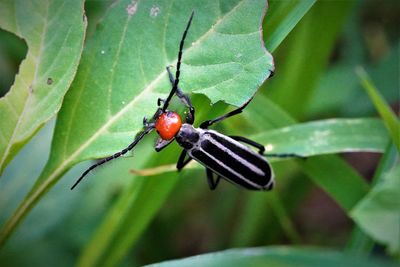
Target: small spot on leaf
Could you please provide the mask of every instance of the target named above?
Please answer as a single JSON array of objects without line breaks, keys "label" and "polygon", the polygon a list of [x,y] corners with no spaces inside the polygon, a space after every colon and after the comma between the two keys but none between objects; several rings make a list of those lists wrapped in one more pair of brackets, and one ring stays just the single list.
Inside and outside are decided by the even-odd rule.
[{"label": "small spot on leaf", "polygon": [[135,14],[137,10],[137,2],[136,0],[132,0],[130,4],[127,6],[126,10],[129,16],[131,16]]},{"label": "small spot on leaf", "polygon": [[150,10],[150,16],[155,17],[157,17],[160,13],[160,8],[156,6],[152,6],[152,8]]},{"label": "small spot on leaf", "polygon": [[47,85],[51,85],[53,83],[53,79],[52,78],[48,78],[47,81]]}]

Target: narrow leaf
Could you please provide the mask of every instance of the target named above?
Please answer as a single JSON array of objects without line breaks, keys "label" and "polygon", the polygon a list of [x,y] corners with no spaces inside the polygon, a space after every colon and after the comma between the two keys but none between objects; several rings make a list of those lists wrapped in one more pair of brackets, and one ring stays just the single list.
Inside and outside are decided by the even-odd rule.
[{"label": "narrow leaf", "polygon": [[357,152],[362,151],[379,152],[383,152],[388,142],[388,138],[387,133],[381,121],[376,119],[330,119],[320,121],[304,123],[273,130],[254,136],[254,139],[265,145],[266,149],[266,155],[270,152],[277,153],[296,153],[303,156],[308,156],[346,152]]},{"label": "narrow leaf", "polygon": [[264,29],[265,41],[268,50],[273,51],[277,48],[298,23],[316,2],[315,0],[307,0],[303,1],[270,1],[270,8],[275,11],[269,16]]},{"label": "narrow leaf", "polygon": [[[338,34],[342,28],[343,23],[347,17],[354,1],[317,1],[299,24],[293,31],[284,45],[280,46],[276,56],[278,61],[280,58],[279,71],[279,75],[276,75],[276,79],[271,80],[271,85],[266,93],[271,99],[296,118],[302,118],[304,111],[308,108],[309,102],[321,74],[324,70],[330,58]],[[305,5],[308,1],[289,1],[284,3],[300,4]]]},{"label": "narrow leaf", "polygon": [[384,99],[380,94],[371,80],[368,75],[362,67],[357,68],[357,73],[361,80],[363,86],[369,96],[375,107],[378,112],[384,121],[387,128],[393,140],[397,147],[398,151],[400,151],[400,123],[395,114],[391,109]]},{"label": "narrow leaf", "polygon": [[252,266],[256,267],[260,266],[288,267],[291,266],[301,267],[324,266],[328,267],[341,266],[349,266],[358,267],[356,266],[370,267],[377,266],[375,267],[396,266],[396,264],[371,258],[363,258],[350,255],[337,251],[325,249],[305,248],[277,247],[269,247],[261,248],[255,248],[233,249],[190,257],[178,260],[173,260],[146,266],[152,266],[167,267],[171,266],[178,267],[188,266],[192,267],[199,266],[205,267],[218,266]]}]

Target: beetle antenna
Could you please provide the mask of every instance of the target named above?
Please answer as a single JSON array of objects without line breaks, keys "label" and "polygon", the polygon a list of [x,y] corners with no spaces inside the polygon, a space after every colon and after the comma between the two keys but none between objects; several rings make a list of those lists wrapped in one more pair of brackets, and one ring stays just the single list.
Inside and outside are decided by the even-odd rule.
[{"label": "beetle antenna", "polygon": [[79,178],[70,189],[73,190],[82,180],[90,171],[99,166],[107,162],[117,158],[125,154],[129,151],[133,149],[136,145],[143,137],[154,129],[154,125],[148,125],[143,131],[138,133],[136,136],[135,140],[127,147],[111,156],[105,158],[101,160],[95,164],[91,166],[84,172],[82,174]]},{"label": "beetle antenna", "polygon": [[172,88],[170,93],[165,101],[163,106],[162,111],[165,112],[168,107],[170,101],[172,97],[175,93],[177,89],[179,82],[180,70],[182,55],[183,48],[185,39],[189,28],[191,24],[194,13],[194,11],[192,11],[192,12],[181,40],[180,43],[178,56],[176,73],[175,76],[175,81]]}]

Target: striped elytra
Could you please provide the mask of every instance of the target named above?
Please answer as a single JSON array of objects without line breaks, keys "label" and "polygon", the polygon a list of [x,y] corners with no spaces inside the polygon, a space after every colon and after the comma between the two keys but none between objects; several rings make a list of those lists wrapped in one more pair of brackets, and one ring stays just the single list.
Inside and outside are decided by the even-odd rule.
[{"label": "striped elytra", "polygon": [[271,166],[263,156],[257,153],[248,147],[229,137],[212,130],[195,128],[191,127],[183,127],[185,136],[196,134],[200,136],[196,142],[191,142],[190,149],[185,142],[185,138],[179,138],[180,132],[177,136],[177,142],[186,149],[189,156],[196,160],[204,166],[210,169],[215,173],[225,179],[233,183],[252,190],[271,190],[274,183],[274,176]]}]

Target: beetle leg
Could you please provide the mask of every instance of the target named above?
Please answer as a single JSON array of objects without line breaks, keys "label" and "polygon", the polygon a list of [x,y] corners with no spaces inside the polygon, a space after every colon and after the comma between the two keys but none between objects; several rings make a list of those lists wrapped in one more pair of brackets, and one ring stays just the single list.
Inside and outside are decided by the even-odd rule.
[{"label": "beetle leg", "polygon": [[231,138],[237,141],[240,141],[253,146],[255,147],[259,150],[259,154],[263,155],[265,150],[265,147],[263,145],[256,142],[247,138],[240,136],[228,136]]},{"label": "beetle leg", "polygon": [[249,104],[252,99],[252,96],[250,99],[245,102],[242,106],[226,114],[216,118],[212,120],[208,120],[203,122],[200,124],[200,128],[204,129],[208,129],[208,127],[212,125],[225,119],[241,113],[245,107]]},{"label": "beetle leg", "polygon": [[264,155],[268,157],[287,158],[293,157],[300,158],[306,158],[302,156],[294,153],[284,153],[268,154],[264,154],[265,150],[265,147],[261,144],[258,143],[254,141],[241,136],[228,136],[231,138],[235,140],[243,142],[253,146],[259,149],[259,154]]},{"label": "beetle leg", "polygon": [[221,177],[218,175],[216,179],[217,180],[214,180],[214,176],[212,170],[208,168],[206,168],[207,179],[210,190],[215,190],[219,183]]},{"label": "beetle leg", "polygon": [[186,150],[183,150],[179,157],[176,167],[178,170],[179,171],[187,165],[192,159],[193,158],[189,157],[185,160],[185,158],[187,154]]},{"label": "beetle leg", "polygon": [[[180,88],[178,87],[176,91],[176,94],[181,101],[185,106],[189,108],[192,107],[192,104],[188,96],[184,94]],[[172,74],[169,66],[167,66],[166,69],[168,73],[169,79],[172,85],[174,85],[175,80]]]}]

